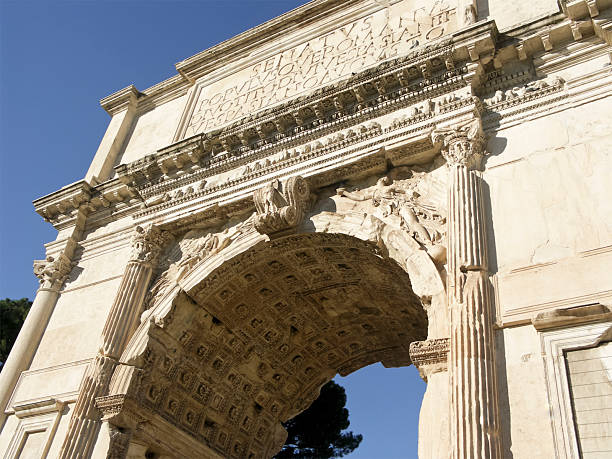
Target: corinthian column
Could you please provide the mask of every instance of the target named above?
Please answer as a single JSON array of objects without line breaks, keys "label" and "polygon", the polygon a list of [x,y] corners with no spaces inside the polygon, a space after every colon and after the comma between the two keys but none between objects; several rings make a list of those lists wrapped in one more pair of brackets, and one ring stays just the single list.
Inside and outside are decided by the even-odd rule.
[{"label": "corinthian column", "polygon": [[111,376],[128,341],[138,325],[144,299],[151,277],[153,268],[167,238],[167,233],[152,225],[147,231],[138,226],[133,241],[133,250],[102,333],[100,346],[97,356],[89,366],[83,378],[66,437],[59,455],[63,458],[79,458],[90,457],[101,422],[99,413],[95,406],[95,398],[104,395],[107,391]]},{"label": "corinthian column", "polygon": [[450,396],[451,412],[451,446],[454,459],[473,458],[500,458],[499,420],[495,379],[492,304],[489,288],[481,179],[477,171],[481,165],[485,140],[480,119],[475,118],[449,128],[435,130],[432,137],[434,142],[443,144],[441,151],[450,168],[449,187],[448,248],[448,287],[450,314],[450,352],[449,367],[451,390]]},{"label": "corinthian column", "polygon": [[59,296],[59,292],[71,269],[70,259],[64,253],[60,253],[54,257],[49,256],[44,260],[34,260],[34,272],[40,280],[40,285],[33,303],[24,323],[0,374],[0,429],[4,421],[6,406],[21,372],[28,367]]}]

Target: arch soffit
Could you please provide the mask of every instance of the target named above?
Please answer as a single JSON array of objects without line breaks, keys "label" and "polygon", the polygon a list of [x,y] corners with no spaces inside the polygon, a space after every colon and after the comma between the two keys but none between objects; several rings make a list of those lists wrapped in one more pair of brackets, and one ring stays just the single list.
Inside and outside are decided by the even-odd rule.
[{"label": "arch soffit", "polygon": [[[427,302],[436,297],[440,297],[445,291],[445,285],[437,266],[418,242],[405,231],[392,219],[380,218],[366,212],[352,211],[320,211],[309,215],[305,222],[298,229],[297,234],[341,234],[354,237],[363,241],[369,241],[388,253],[389,258],[393,259],[409,276],[413,292],[419,297]],[[181,292],[188,295],[213,272],[227,262],[270,240],[268,236],[259,234],[252,226],[247,224],[247,230],[232,243],[215,254],[199,262],[143,314],[140,325],[127,346],[121,360],[127,363],[138,357],[144,350],[146,346],[148,331],[152,321],[161,326],[168,320],[175,303]]]}]

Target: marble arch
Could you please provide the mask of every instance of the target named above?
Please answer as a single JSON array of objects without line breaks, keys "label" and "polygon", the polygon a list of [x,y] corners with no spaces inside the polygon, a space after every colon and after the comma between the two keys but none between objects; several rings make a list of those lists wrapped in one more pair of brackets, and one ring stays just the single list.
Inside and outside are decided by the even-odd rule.
[{"label": "marble arch", "polygon": [[[284,443],[285,434],[280,424],[304,410],[315,399],[321,386],[337,373],[345,376],[360,368],[379,361],[390,367],[411,365],[410,346],[428,337],[428,312],[431,331],[438,325],[446,305],[443,282],[438,268],[422,246],[401,226],[401,221],[385,222],[373,215],[357,211],[341,212],[314,212],[291,234],[271,238],[256,231],[250,221],[238,223],[237,237],[201,259],[170,286],[153,297],[110,380],[108,395],[96,399],[107,421],[120,428],[131,444],[141,443],[159,454],[178,453],[186,457],[265,457],[273,455]],[[195,437],[201,441],[176,441],[175,429]],[[446,344],[442,338],[437,363],[443,368]],[[191,257],[186,247],[176,265]]]},{"label": "marble arch", "polygon": [[[32,309],[0,375],[0,454],[4,457],[114,458],[177,457],[270,457],[284,438],[278,422],[305,407],[325,380],[379,359],[389,365],[414,364],[428,384],[419,419],[419,458],[496,459],[596,458],[611,451],[609,378],[611,310],[612,222],[610,138],[612,3],[608,0],[316,0],[176,64],[177,75],[141,92],[132,85],[101,100],[112,120],[84,179],[34,201],[36,211],[59,231],[56,240],[46,245],[45,259],[33,262],[40,284]],[[394,326],[379,333],[379,316]],[[256,289],[247,281],[263,274]],[[310,311],[306,321],[291,311]]]}]

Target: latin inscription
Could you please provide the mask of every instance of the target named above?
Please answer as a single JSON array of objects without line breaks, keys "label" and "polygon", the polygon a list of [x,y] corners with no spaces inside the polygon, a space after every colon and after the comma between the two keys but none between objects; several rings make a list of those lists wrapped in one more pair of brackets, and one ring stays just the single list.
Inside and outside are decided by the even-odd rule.
[{"label": "latin inscription", "polygon": [[198,97],[185,133],[186,137],[218,127],[268,106],[350,75],[378,62],[407,52],[423,43],[437,38],[456,29],[456,8],[450,6],[444,1],[434,1],[428,5],[407,11],[406,1],[395,5],[395,9],[385,9],[345,25],[335,30],[255,64],[232,77],[222,80],[202,89]]}]

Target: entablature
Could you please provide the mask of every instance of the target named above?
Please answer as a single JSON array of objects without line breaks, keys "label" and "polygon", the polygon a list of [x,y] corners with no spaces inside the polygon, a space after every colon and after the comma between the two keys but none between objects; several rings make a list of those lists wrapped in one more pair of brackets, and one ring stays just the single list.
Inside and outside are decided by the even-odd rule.
[{"label": "entablature", "polygon": [[[580,47],[580,55],[588,56],[605,46],[592,20],[577,22],[559,13],[499,36],[494,21],[481,21],[401,57],[386,61],[343,80],[244,118],[223,128],[195,135],[175,143],[141,159],[115,168],[117,177],[94,187],[82,181],[35,201],[36,211],[59,229],[73,224],[79,212],[87,214],[88,225],[100,226],[111,220],[130,215],[136,219],[162,218],[208,209],[203,214],[217,220],[252,209],[252,202],[246,196],[269,179],[298,173],[307,178],[313,190],[356,176],[383,170],[389,166],[416,164],[431,160],[436,153],[427,134],[438,125],[469,111],[478,112],[487,126],[496,126],[505,117],[513,119],[530,111],[541,111],[570,97],[564,79],[537,70],[533,64],[551,67],[556,55],[562,56],[564,49]],[[107,98],[108,110],[120,110],[131,104],[141,104],[146,97],[131,86]],[[219,211],[230,202],[231,206]]]}]

